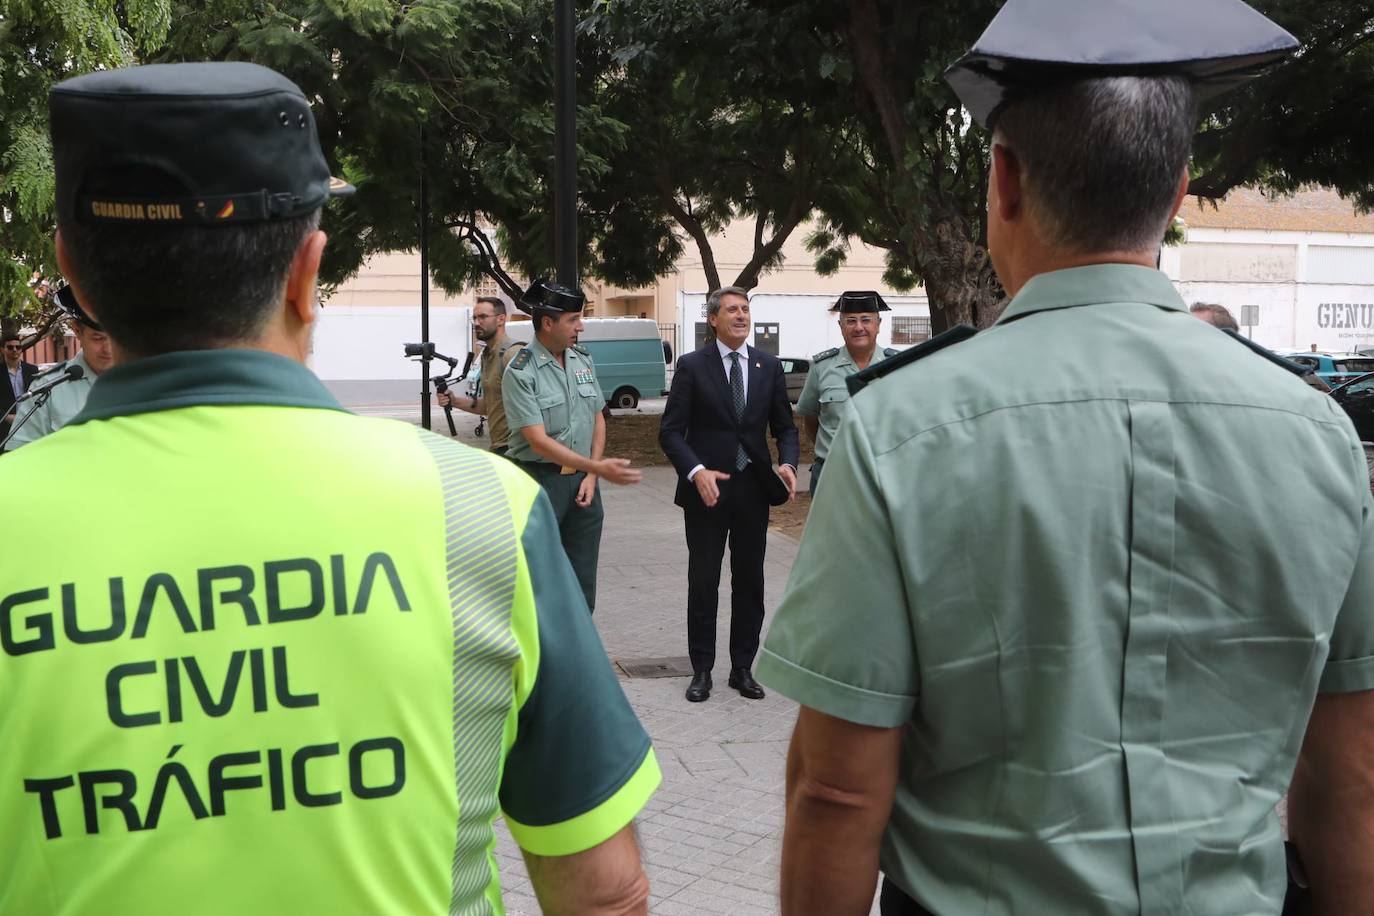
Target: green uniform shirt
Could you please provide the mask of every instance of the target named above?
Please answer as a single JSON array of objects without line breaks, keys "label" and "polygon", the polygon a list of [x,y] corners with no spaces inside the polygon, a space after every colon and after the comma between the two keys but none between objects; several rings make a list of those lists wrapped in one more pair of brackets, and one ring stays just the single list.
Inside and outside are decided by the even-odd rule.
[{"label": "green uniform shirt", "polygon": [[521,430],[525,427],[542,424],[550,437],[581,455],[590,457],[595,420],[605,403],[592,360],[584,350],[570,346],[564,353],[565,365],[561,365],[536,337],[509,364],[503,377],[502,396],[511,433],[509,437],[509,457],[520,461],[542,462],[546,460],[533,451]]},{"label": "green uniform shirt", "polygon": [[545,495],[529,477],[504,460],[399,422],[348,415],[308,370],[282,357],[256,351],[225,350],[160,356],[113,368],[99,379],[83,413],[66,428],[0,461],[0,480],[17,492],[50,495],[15,506],[10,520],[28,533],[0,555],[0,913],[33,916],[388,914],[501,913],[492,820],[502,812],[520,846],[539,855],[564,855],[594,846],[628,824],[658,783],[653,753],[610,668],[567,561]]},{"label": "green uniform shirt", "polygon": [[[84,353],[79,352],[74,358],[35,378],[35,384],[51,378],[52,374],[64,371],[71,365],[79,365],[84,373],[80,379],[65,382],[52,389],[45,403],[36,409],[30,417],[21,424],[6,450],[12,450],[32,442],[61,428],[73,419],[82,409],[97,377],[84,358]],[[22,417],[32,404],[20,405],[18,417]]]},{"label": "green uniform shirt", "polygon": [[882,868],[900,887],[936,913],[1277,914],[1285,893],[1285,867],[1276,805],[1287,788],[1316,692],[1374,689],[1374,512],[1362,447],[1341,408],[1294,376],[1190,314],[1162,272],[1110,264],[1045,274],[1029,282],[991,330],[893,372],[859,393],[835,441],[794,569],[759,663],[759,680],[807,706],[849,721],[905,730],[900,782],[882,852]]},{"label": "green uniform shirt", "polygon": [[[860,370],[847,348],[843,346],[815,355],[795,409],[801,417],[818,417],[818,429],[814,451],[816,459],[825,460],[849,399],[846,378]],[[900,352],[889,348],[875,352],[870,366]]]}]

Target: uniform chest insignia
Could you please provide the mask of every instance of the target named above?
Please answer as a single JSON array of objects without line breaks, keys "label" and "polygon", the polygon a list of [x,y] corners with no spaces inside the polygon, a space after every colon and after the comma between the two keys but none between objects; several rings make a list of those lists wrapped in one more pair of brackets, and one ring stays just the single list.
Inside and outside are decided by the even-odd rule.
[{"label": "uniform chest insignia", "polygon": [[575,371],[574,376],[575,383],[581,385],[587,384],[588,385],[593,384],[595,380],[591,369],[580,368]]}]

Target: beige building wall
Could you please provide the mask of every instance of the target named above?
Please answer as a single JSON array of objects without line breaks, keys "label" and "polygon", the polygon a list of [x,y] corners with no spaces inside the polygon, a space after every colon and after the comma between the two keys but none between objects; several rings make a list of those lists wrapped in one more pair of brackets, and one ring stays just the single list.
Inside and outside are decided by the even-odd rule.
[{"label": "beige building wall", "polygon": [[[804,240],[814,227],[803,223],[783,246],[783,265],[762,275],[756,292],[836,295],[848,289],[876,289],[888,296],[897,292],[883,284],[884,252],[856,243],[844,268],[831,277],[822,277],[814,271],[814,257],[805,249]],[[649,317],[664,325],[676,322],[679,294],[709,292],[698,247],[689,240],[675,272],[661,277],[654,285],[638,288],[622,288],[590,280],[583,285],[589,299],[588,315],[602,317]],[[419,303],[419,260],[417,252],[397,252],[373,256],[354,277],[339,287],[327,301],[327,305],[374,307],[417,307]],[[753,254],[753,221],[739,221],[710,239],[722,284],[731,285]],[[495,284],[486,284],[452,297],[431,283],[430,306],[471,305],[476,295],[496,293]]]}]

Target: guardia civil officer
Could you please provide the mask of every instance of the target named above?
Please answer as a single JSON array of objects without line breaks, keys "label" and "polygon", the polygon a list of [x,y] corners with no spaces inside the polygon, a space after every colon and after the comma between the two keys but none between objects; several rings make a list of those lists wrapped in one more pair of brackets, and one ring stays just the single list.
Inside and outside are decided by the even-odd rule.
[{"label": "guardia civil officer", "polygon": [[[814,454],[809,487],[811,495],[815,495],[826,456],[849,399],[846,378],[868,367],[876,355],[882,312],[891,310],[879,293],[872,291],[843,292],[829,311],[838,313],[838,323],[845,345],[815,354],[795,411],[803,419],[803,428],[814,443]],[[884,347],[881,358],[888,358],[899,353],[894,349]]]},{"label": "guardia civil officer", "polygon": [[522,296],[521,306],[531,313],[535,326],[535,338],[512,359],[503,377],[503,394],[510,431],[510,458],[518,462],[544,489],[552,504],[563,545],[585,597],[588,608],[594,610],[597,566],[604,513],[597,483],[599,477],[621,485],[638,483],[642,475],[627,459],[602,457],[605,441],[604,397],[589,353],[577,344],[585,298],[579,290],[537,279]]},{"label": "guardia civil officer", "polygon": [[[547,910],[645,913],[647,889],[630,823],[659,781],[652,751],[604,657],[542,491],[509,462],[400,422],[349,415],[304,366],[317,313],[316,276],[326,239],[318,227],[323,205],[347,186],[331,180],[306,96],[282,75],[248,63],[152,65],[81,76],[55,86],[50,98],[60,265],[87,311],[110,334],[116,359],[71,423],[4,459],[0,480],[9,491],[44,496],[12,507],[7,519],[26,533],[0,555],[0,913],[31,915],[501,913],[492,819],[503,813]],[[78,518],[82,550],[54,518]]]},{"label": "guardia civil officer", "polygon": [[[1282,830],[1274,807],[1290,788],[1290,830],[1323,914],[1374,912],[1374,510],[1362,448],[1344,413],[1284,367],[1191,315],[1168,278],[1154,267],[1162,236],[1185,195],[1197,104],[1292,51],[1293,38],[1238,0],[1010,0],[947,78],[974,121],[992,131],[986,229],[992,261],[1011,301],[990,331],[946,334],[858,374],[851,408],[837,435],[793,571],[759,665],[759,679],[803,704],[790,753],[782,883],[784,914],[866,912],[881,867],[884,913],[1278,915],[1287,883]],[[1323,518],[1319,542],[1290,518]]]}]

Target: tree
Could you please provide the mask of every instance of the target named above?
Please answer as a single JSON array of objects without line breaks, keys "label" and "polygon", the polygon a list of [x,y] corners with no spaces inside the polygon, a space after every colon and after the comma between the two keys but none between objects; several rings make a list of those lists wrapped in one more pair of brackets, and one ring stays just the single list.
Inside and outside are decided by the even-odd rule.
[{"label": "tree", "polygon": [[48,90],[59,80],[100,68],[123,66],[135,61],[138,54],[164,42],[171,19],[171,0],[0,0],[0,313],[11,325],[38,319],[46,304],[35,295],[38,279],[56,277],[52,160],[47,111]]},{"label": "tree", "polygon": [[[822,226],[809,240],[822,271],[838,268],[853,238],[888,251],[887,282],[899,288],[925,283],[935,331],[963,321],[986,327],[999,315],[1005,301],[987,255],[984,205],[989,139],[985,131],[971,126],[941,74],[979,37],[1002,0],[810,0],[814,30],[834,40],[833,54],[849,64],[814,74],[848,82],[856,93],[868,172],[838,206],[825,205]],[[1332,186],[1365,210],[1374,205],[1374,159],[1369,158],[1371,86],[1374,81],[1374,4],[1344,0],[1256,0],[1255,5],[1293,33],[1303,45],[1300,54],[1246,87],[1209,105],[1195,149],[1193,194],[1215,198],[1240,185],[1256,184],[1277,192],[1289,192],[1309,183]],[[778,10],[781,0],[757,0],[763,8]]]},{"label": "tree", "polygon": [[[185,4],[188,29],[177,28],[161,59],[248,59],[275,68],[297,81],[312,99],[329,160],[359,189],[356,195],[326,209],[325,228],[332,234],[323,274],[327,282],[341,282],[372,253],[416,248],[418,237],[418,189],[422,157],[428,178],[430,263],[435,282],[454,291],[490,275],[510,294],[517,291],[507,269],[531,276],[552,273],[552,153],[553,147],[552,4],[544,0],[430,0],[422,4],[378,0],[320,3],[223,0],[210,15],[200,11],[201,4]],[[626,285],[646,284],[670,269],[681,247],[666,225],[644,220],[642,210],[610,194],[587,195],[578,203],[582,273]],[[627,144],[628,126],[605,112],[600,96],[615,64],[604,44],[585,39],[579,43],[579,186],[592,189],[607,183],[612,160]],[[636,240],[634,246],[604,244],[605,231]]]},{"label": "tree", "polygon": [[[605,89],[608,111],[634,129],[632,138],[613,162],[612,181],[588,191],[589,196],[623,195],[643,210],[642,220],[672,223],[697,248],[709,289],[730,285],[753,289],[764,272],[781,264],[783,245],[832,189],[847,186],[859,164],[850,134],[848,93],[837,83],[822,83],[783,61],[818,59],[826,49],[807,25],[809,13],[788,8],[768,10],[729,0],[632,0],[598,6],[584,23],[584,32],[610,41],[623,67]],[[733,279],[722,276],[710,237],[738,219],[753,222],[750,256]],[[606,243],[635,244],[609,227]]]}]

